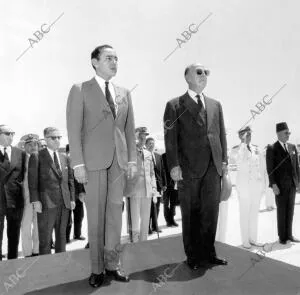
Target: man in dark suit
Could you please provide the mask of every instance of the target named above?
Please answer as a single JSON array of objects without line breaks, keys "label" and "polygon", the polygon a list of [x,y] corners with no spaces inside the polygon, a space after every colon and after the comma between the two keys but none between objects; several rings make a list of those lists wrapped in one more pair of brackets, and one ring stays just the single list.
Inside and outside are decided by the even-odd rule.
[{"label": "man in dark suit", "polygon": [[163,153],[161,157],[162,161],[161,160],[162,166],[162,186],[163,194],[164,212],[164,216],[168,227],[176,227],[179,225],[175,222],[174,217],[176,213],[176,205],[178,201],[178,191],[175,187],[175,183],[171,177],[170,174],[167,163],[167,160],[166,153]]},{"label": "man in dark suit", "polygon": [[295,242],[300,242],[300,241],[293,236],[292,231],[292,227],[296,189],[298,187],[300,178],[299,170],[298,153],[295,145],[288,143],[290,133],[286,122],[281,122],[276,125],[276,129],[278,140],[274,144],[267,147],[266,158],[267,170],[269,177],[269,186],[272,188],[275,195],[277,208],[277,224],[279,240],[280,244],[286,244],[288,240]]},{"label": "man in dark suit", "polygon": [[[155,176],[157,189],[158,192],[161,196],[162,190],[162,172],[161,159],[161,155],[156,152],[154,152],[155,146],[155,142],[154,138],[150,137],[148,137],[145,144],[146,148],[152,155],[152,160],[154,167]],[[157,197],[159,198],[156,198],[156,203],[153,202],[153,198],[152,197],[151,206],[150,216],[149,229],[149,234],[152,234],[153,231],[158,232],[162,232],[160,228],[159,230],[158,223],[158,218],[161,201],[161,197]]]},{"label": "man in dark suit", "polygon": [[208,97],[202,93],[206,85],[209,71],[199,64],[192,64],[185,69],[184,75],[189,87],[188,91],[181,96],[173,99],[167,103],[164,115],[165,141],[167,159],[172,179],[178,182],[179,198],[182,215],[183,237],[184,248],[187,256],[187,264],[192,269],[197,269],[202,265],[212,264],[221,265],[227,264],[226,260],[217,257],[214,246],[219,207],[221,186],[221,177],[223,173],[227,173],[227,144],[221,103]]},{"label": "man in dark suit", "polygon": [[136,151],[134,117],[130,91],[122,87],[114,85],[110,80],[116,75],[118,67],[118,58],[115,50],[109,45],[103,45],[95,48],[91,55],[91,62],[96,74],[91,80],[73,86],[70,91],[67,106],[67,125],[72,165],[75,177],[79,183],[85,184],[86,198],[85,202],[87,211],[88,225],[88,237],[90,249],[91,267],[92,273],[89,279],[89,284],[93,287],[100,287],[103,283],[105,277],[104,273],[118,281],[128,282],[129,278],[123,272],[120,267],[120,250],[122,219],[122,212],[124,189],[126,178],[132,178],[136,172]]},{"label": "man in dark suit", "polygon": [[7,259],[14,259],[18,257],[18,249],[21,224],[24,206],[23,189],[23,182],[25,170],[25,164],[26,156],[25,152],[15,147],[11,146],[14,134],[13,130],[8,125],[0,125],[0,260],[2,260],[2,245],[4,225],[4,219],[6,216],[7,226],[8,252]]},{"label": "man in dark suit", "polygon": [[33,203],[34,209],[37,213],[38,222],[39,244],[39,255],[51,254],[51,240],[53,229],[55,230],[55,253],[66,251],[66,229],[70,210],[75,209],[74,180],[68,157],[65,154],[58,152],[61,136],[60,131],[56,128],[52,127],[44,128],[44,136],[47,146],[47,148],[41,150],[37,153],[32,154],[29,160],[28,178],[28,182],[30,194],[30,201]]}]

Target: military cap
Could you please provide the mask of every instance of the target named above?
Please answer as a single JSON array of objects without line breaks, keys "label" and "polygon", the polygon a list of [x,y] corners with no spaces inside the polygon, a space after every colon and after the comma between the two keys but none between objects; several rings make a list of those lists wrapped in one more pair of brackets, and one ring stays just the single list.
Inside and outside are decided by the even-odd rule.
[{"label": "military cap", "polygon": [[25,142],[25,144],[28,143],[35,141],[38,142],[39,138],[40,137],[36,134],[27,134],[25,135],[21,138],[22,139],[20,140]]},{"label": "military cap", "polygon": [[244,133],[249,132],[251,133],[252,131],[250,127],[251,126],[246,126],[242,128],[238,131],[239,136],[240,135],[243,135]]},{"label": "military cap", "polygon": [[285,122],[279,122],[281,123],[277,123],[276,126],[276,132],[278,132],[289,129],[287,123]]},{"label": "military cap", "polygon": [[135,133],[140,134],[144,134],[149,135],[147,128],[148,127],[139,127],[135,129]]}]

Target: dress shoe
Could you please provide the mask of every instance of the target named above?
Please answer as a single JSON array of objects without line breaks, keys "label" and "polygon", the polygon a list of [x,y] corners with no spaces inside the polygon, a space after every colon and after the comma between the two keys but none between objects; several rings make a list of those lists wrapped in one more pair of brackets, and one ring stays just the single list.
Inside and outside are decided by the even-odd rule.
[{"label": "dress shoe", "polygon": [[108,276],[112,276],[116,281],[125,282],[129,282],[129,277],[122,273],[122,271],[118,270],[106,270],[106,275]]},{"label": "dress shoe", "polygon": [[179,226],[178,223],[177,223],[173,220],[171,223],[172,226],[177,227]]},{"label": "dress shoe", "polygon": [[158,229],[154,229],[152,230],[158,233],[161,233],[163,231],[161,229],[157,228]]},{"label": "dress shoe", "polygon": [[283,245],[287,244],[287,241],[285,240],[281,240],[280,238],[279,243],[281,244],[285,244]]},{"label": "dress shoe", "polygon": [[168,227],[172,227],[173,225],[173,224],[169,222],[165,225]]},{"label": "dress shoe", "polygon": [[39,256],[39,253],[32,253],[31,257],[32,255],[32,257]]},{"label": "dress shoe", "polygon": [[85,240],[85,237],[81,236],[77,237],[74,236],[74,240],[81,240],[81,241]]},{"label": "dress shoe", "polygon": [[67,239],[66,242],[66,244],[70,244],[71,243],[70,239]]},{"label": "dress shoe", "polygon": [[104,273],[98,274],[96,274],[92,273],[89,279],[89,283],[92,287],[96,288],[100,287],[103,283],[104,279]]},{"label": "dress shoe", "polygon": [[187,258],[186,263],[191,270],[196,270],[200,268],[200,266],[197,262],[190,260],[188,260]]},{"label": "dress shoe", "polygon": [[153,232],[150,228],[148,232],[149,235],[153,234]]},{"label": "dress shoe", "polygon": [[289,237],[288,240],[290,240],[292,242],[296,243],[300,243],[300,240],[294,237]]},{"label": "dress shoe", "polygon": [[210,257],[209,261],[211,264],[220,265],[227,265],[228,263],[225,259],[219,258],[216,256],[215,256],[211,258]]},{"label": "dress shoe", "polygon": [[85,249],[89,249],[89,243],[87,243],[85,247]]}]

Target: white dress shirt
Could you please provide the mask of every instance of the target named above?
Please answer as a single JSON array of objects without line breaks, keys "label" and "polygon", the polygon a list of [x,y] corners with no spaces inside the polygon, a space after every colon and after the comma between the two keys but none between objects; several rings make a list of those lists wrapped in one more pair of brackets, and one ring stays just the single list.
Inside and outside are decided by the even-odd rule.
[{"label": "white dress shirt", "polygon": [[286,150],[288,153],[288,148],[287,143],[288,142],[284,143],[279,140],[279,142],[285,151]]},{"label": "white dress shirt", "polygon": [[[8,156],[10,163],[11,161],[11,146],[7,146],[6,148],[6,152]],[[3,155],[4,155],[4,149],[5,147],[1,145],[0,144],[0,149]]]},{"label": "white dress shirt", "polygon": [[[115,90],[111,82],[109,80],[108,88],[109,90],[114,103],[115,109],[117,115],[118,109],[118,105],[116,103],[116,97]],[[105,83],[106,81],[102,78],[100,76],[96,75],[95,78],[99,85],[105,97]]]},{"label": "white dress shirt", "polygon": [[204,97],[202,93],[199,94],[190,89],[188,89],[188,93],[191,98],[198,104],[198,102],[196,96],[199,95],[200,95],[200,98],[202,102],[204,109],[206,109],[206,107]]},{"label": "white dress shirt", "polygon": [[61,167],[60,158],[58,153],[56,150],[55,152],[47,147],[47,149],[53,161],[53,163],[55,163],[54,160],[54,153],[56,153],[56,154],[60,168],[61,172],[62,171]]}]

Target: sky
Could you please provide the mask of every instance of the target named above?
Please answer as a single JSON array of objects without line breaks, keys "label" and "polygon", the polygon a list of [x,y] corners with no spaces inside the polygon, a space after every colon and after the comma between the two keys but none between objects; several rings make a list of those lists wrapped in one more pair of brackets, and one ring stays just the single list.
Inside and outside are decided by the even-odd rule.
[{"label": "sky", "polygon": [[[249,119],[253,129],[252,142],[262,147],[276,140],[275,126],[277,122],[286,121],[292,133],[289,141],[300,144],[299,113],[300,50],[300,34],[299,1],[277,0],[238,0],[219,1],[187,0],[183,1],[159,0],[146,1],[136,0],[117,1],[75,0],[50,0],[6,1],[0,0],[0,44],[1,124],[8,124],[17,132],[14,141],[15,145],[21,136],[27,133],[36,133],[40,135],[46,126],[55,126],[61,129],[66,143],[67,139],[65,111],[68,94],[72,84],[90,80],[95,74],[90,62],[90,53],[97,45],[110,44],[116,49],[119,59],[119,70],[113,82],[132,90],[132,96],[136,126],[147,126],[151,134],[160,139],[163,134],[163,114],[167,101],[185,93],[188,88],[183,75],[186,65],[196,62],[204,64],[211,72],[204,94],[222,102],[229,148],[238,143],[237,132]],[[273,95],[271,102],[260,110],[255,106],[265,98],[268,102]],[[191,34],[182,33],[197,27],[198,31]],[[38,34],[42,27],[48,33]]]}]

